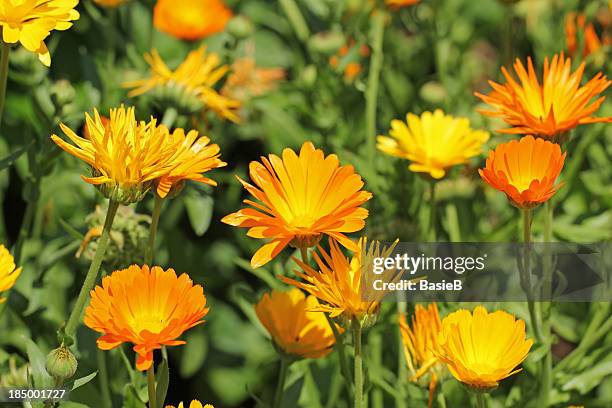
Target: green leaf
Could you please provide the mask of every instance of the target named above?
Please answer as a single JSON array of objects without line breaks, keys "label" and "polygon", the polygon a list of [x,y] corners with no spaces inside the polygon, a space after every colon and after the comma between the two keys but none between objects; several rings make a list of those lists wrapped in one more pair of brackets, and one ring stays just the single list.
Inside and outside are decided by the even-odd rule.
[{"label": "green leaf", "polygon": [[28,338],[24,337],[24,341],[26,344],[27,353],[31,368],[31,373],[35,388],[47,388],[52,387],[54,383],[53,379],[46,370],[45,365],[46,357],[35,342]]},{"label": "green leaf", "polygon": [[163,359],[161,364],[159,365],[158,370],[156,381],[156,399],[158,408],[163,408],[165,399],[167,394],[169,383],[169,369],[167,360]]},{"label": "green leaf", "polygon": [[95,378],[97,376],[98,372],[99,371],[95,371],[88,375],[75,380],[72,385],[71,390],[73,391],[85,385]]},{"label": "green leaf", "polygon": [[201,368],[206,358],[208,347],[207,339],[202,331],[193,331],[188,333],[185,340],[187,342],[181,355],[180,373],[182,378],[190,378]]},{"label": "green leaf", "polygon": [[203,236],[210,226],[212,218],[214,200],[210,195],[189,194],[184,197],[187,212],[192,228],[197,236]]},{"label": "green leaf", "polygon": [[563,391],[576,390],[582,394],[585,394],[600,384],[602,380],[612,375],[612,359],[608,357],[608,360],[596,365],[592,369],[576,375],[563,385],[562,389]]},{"label": "green leaf", "polygon": [[28,150],[33,143],[33,141],[23,146],[15,150],[15,151],[1,159],[0,160],[0,171],[5,169],[9,167],[23,154]]}]

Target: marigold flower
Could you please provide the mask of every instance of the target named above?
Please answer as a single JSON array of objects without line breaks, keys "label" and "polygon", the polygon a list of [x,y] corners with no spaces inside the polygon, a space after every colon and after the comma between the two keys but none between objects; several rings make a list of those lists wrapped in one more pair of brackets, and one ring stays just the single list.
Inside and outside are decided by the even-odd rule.
[{"label": "marigold flower", "polygon": [[531,339],[526,339],[525,328],[525,322],[504,311],[496,311],[489,314],[483,306],[477,306],[472,315],[470,311],[462,309],[452,313],[443,320],[439,340],[439,351],[435,352],[441,360],[446,363],[449,370],[456,379],[471,387],[478,389],[488,389],[496,387],[500,381],[520,371],[516,367],[521,364],[526,357],[533,343]]},{"label": "marigold flower", "polygon": [[105,7],[114,8],[119,6],[125,3],[130,0],[94,0],[95,3],[101,6]]},{"label": "marigold flower", "polygon": [[154,10],[153,24],[159,30],[178,38],[182,39],[195,41],[223,31],[225,26],[232,16],[232,11],[226,7],[223,1],[219,0],[158,0]]},{"label": "marigold flower", "polygon": [[546,57],[544,64],[544,73],[541,86],[538,79],[530,57],[527,70],[518,58],[514,65],[514,69],[520,80],[520,84],[512,77],[505,67],[501,68],[507,84],[499,84],[489,80],[489,83],[494,90],[487,96],[477,92],[474,94],[496,110],[478,110],[485,115],[500,118],[513,127],[499,132],[514,134],[531,134],[551,138],[568,131],[582,124],[601,122],[612,122],[612,117],[603,117],[599,118],[590,116],[598,109],[605,99],[603,95],[590,104],[591,100],[607,89],[611,82],[600,72],[583,86],[579,86],[585,67],[584,61],[575,72],[571,73],[571,60],[562,54],[553,56],[551,64]]},{"label": "marigold flower", "polygon": [[417,4],[421,1],[419,0],[385,0],[385,4],[391,8],[398,9],[400,8],[412,6]]},{"label": "marigold flower", "polygon": [[85,113],[88,138],[80,137],[64,124],[59,124],[62,130],[74,144],[70,144],[54,134],[50,137],[62,149],[92,166],[92,177],[82,176],[83,180],[98,187],[107,196],[125,205],[140,200],[149,189],[154,180],[167,174],[173,164],[170,159],[175,152],[172,145],[167,142],[167,128],[157,127],[154,119],[148,123],[136,121],[134,108],[127,108],[122,107],[110,110],[110,119],[106,124],[94,108],[94,118]]},{"label": "marigold flower", "polygon": [[124,88],[133,88],[128,95],[134,97],[153,91],[157,92],[157,96],[162,99],[167,98],[172,102],[180,104],[179,108],[186,110],[192,113],[196,112],[204,107],[213,111],[219,116],[235,122],[240,121],[235,110],[240,107],[240,102],[221,95],[214,89],[215,84],[229,71],[228,65],[220,65],[220,57],[215,53],[206,54],[206,47],[202,46],[196,50],[190,52],[176,70],[170,70],[155,48],[150,53],[146,53],[144,57],[151,68],[151,74],[149,78],[123,83]]},{"label": "marigold flower", "polygon": [[50,54],[44,42],[52,30],[66,30],[72,26],[71,21],[76,20],[80,17],[78,12],[74,8],[78,5],[78,0],[3,0],[0,9],[0,26],[2,30],[2,38],[5,43],[20,43],[26,49],[37,54],[40,61],[46,66],[50,66],[51,59]]},{"label": "marigold flower", "polygon": [[[203,405],[200,401],[196,400],[192,400],[189,406],[189,408],[214,408],[213,405],[209,404]],[[184,408],[183,402],[179,402],[178,408]],[[175,407],[171,405],[167,405],[166,408],[175,408]]]},{"label": "marigold flower", "polygon": [[444,177],[448,169],[455,165],[465,163],[471,158],[478,155],[482,152],[482,146],[489,138],[488,132],[471,129],[469,120],[465,118],[456,118],[450,115],[445,115],[443,111],[438,109],[432,113],[426,111],[419,117],[411,113],[408,114],[406,122],[394,119],[391,123],[390,137],[384,136],[378,136],[378,149],[389,155],[413,161],[409,167],[410,171],[427,173],[436,180]]},{"label": "marigold flower", "polygon": [[582,52],[582,56],[585,57],[598,51],[602,47],[602,42],[597,34],[593,23],[586,23],[586,16],[581,13],[571,12],[566,15],[565,22],[565,26],[566,46],[569,54],[574,55],[578,49],[578,30],[580,30],[584,39],[584,44]]},{"label": "marigold flower", "polygon": [[254,58],[246,57],[235,60],[232,66],[231,73],[221,91],[221,95],[237,100],[242,101],[252,97],[256,97],[267,93],[274,90],[279,82],[285,78],[285,71],[281,68],[261,68],[257,67]]},{"label": "marigold flower", "polygon": [[[381,249],[378,243],[367,246],[367,239],[364,237],[359,240],[357,250],[352,258],[346,258],[335,240],[329,239],[330,250],[328,254],[321,246],[317,246],[318,252],[313,251],[313,256],[319,270],[297,259],[293,259],[298,263],[303,272],[296,271],[296,275],[304,280],[304,283],[281,275],[280,279],[284,282],[302,289],[317,297],[323,303],[318,307],[311,310],[327,313],[333,318],[340,316],[347,320],[358,319],[363,325],[365,319],[375,316],[378,312],[382,298],[386,294],[381,291],[374,291],[371,284],[365,280],[372,274],[363,272],[371,271],[373,258],[387,257],[392,251],[395,245]],[[383,275],[375,275],[378,279],[382,279],[387,282],[393,281],[402,274],[393,273],[390,277],[386,270]]]},{"label": "marigold flower", "polygon": [[265,238],[272,239],[254,254],[251,260],[251,265],[256,268],[265,264],[275,257],[288,245],[298,248],[305,248],[313,246],[319,241],[323,234],[333,237],[348,248],[356,249],[355,244],[343,234],[362,230],[369,212],[360,206],[371,198],[372,194],[362,189],[364,182],[351,166],[340,166],[338,158],[335,154],[325,156],[323,151],[315,148],[311,142],[305,142],[298,155],[291,149],[284,149],[282,158],[272,154],[261,158],[262,163],[254,161],[250,163],[249,170],[253,185],[238,178],[247,191],[260,202],[247,199],[243,202],[256,208],[242,209],[223,218],[222,222],[233,226],[249,228],[247,235],[254,238]]},{"label": "marigold flower", "polygon": [[531,208],[548,200],[557,192],[561,185],[554,186],[554,184],[563,167],[566,153],[562,154],[559,145],[533,136],[527,136],[523,138],[498,145],[495,150],[490,152],[484,169],[478,169],[483,180],[496,189],[505,193],[508,198],[519,208]]},{"label": "marigold flower", "polygon": [[428,374],[430,378],[429,385],[429,406],[431,407],[439,375],[440,362],[434,351],[440,354],[439,340],[438,339],[441,328],[441,323],[436,303],[432,303],[426,308],[419,304],[416,305],[414,314],[412,317],[411,327],[407,322],[405,315],[400,315],[398,319],[399,320],[400,332],[405,356],[409,369],[412,375],[411,381],[416,381]]},{"label": "marigold flower", "polygon": [[[0,293],[7,291],[13,287],[17,279],[20,275],[22,271],[22,267],[16,268],[13,256],[10,253],[5,246],[0,244]],[[0,296],[0,305],[6,301],[5,297]]]},{"label": "marigold flower", "polygon": [[102,279],[102,284],[91,291],[91,301],[85,312],[84,324],[103,335],[96,341],[100,350],[111,350],[125,342],[134,343],[134,351],[138,355],[136,366],[141,371],[147,370],[153,362],[153,351],[164,346],[185,345],[185,341],[177,340],[185,331],[204,322],[202,319],[208,312],[202,286],[194,285],[188,274],[182,274],[178,277],[173,269],[164,270],[158,266],[151,267],[133,265],[126,269],[116,271]]},{"label": "marigold flower", "polygon": [[320,307],[318,300],[313,296],[306,297],[303,292],[296,288],[286,291],[275,290],[270,293],[264,294],[260,301],[254,306],[256,314],[263,325],[270,334],[273,342],[282,352],[294,357],[305,358],[316,358],[323,357],[330,353],[335,343],[334,334],[324,314],[320,312],[311,311]]},{"label": "marigold flower", "polygon": [[183,129],[177,127],[172,134],[168,135],[169,143],[175,146],[175,154],[171,160],[175,164],[169,172],[158,179],[156,192],[161,198],[165,198],[172,190],[174,192],[179,191],[186,180],[190,180],[214,186],[218,184],[213,180],[202,175],[213,169],[225,166],[228,164],[220,160],[220,147],[216,144],[209,144],[210,140],[207,136],[199,136],[198,132],[194,130],[189,131],[187,135]]}]

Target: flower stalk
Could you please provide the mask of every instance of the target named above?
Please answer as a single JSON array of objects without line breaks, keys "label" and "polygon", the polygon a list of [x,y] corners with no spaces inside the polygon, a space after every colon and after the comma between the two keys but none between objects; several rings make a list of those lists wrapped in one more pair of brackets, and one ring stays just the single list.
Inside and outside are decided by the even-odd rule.
[{"label": "flower stalk", "polygon": [[437,237],[436,230],[436,208],[437,206],[435,193],[436,183],[434,180],[431,180],[430,185],[430,211],[429,230],[429,234],[430,242],[435,242]]},{"label": "flower stalk", "polygon": [[0,126],[2,122],[5,104],[7,83],[8,79],[9,64],[9,60],[10,44],[0,40],[1,44],[2,42],[0,61]]},{"label": "flower stalk", "polygon": [[350,396],[352,390],[352,377],[349,368],[349,366],[342,334],[341,335],[333,320],[328,314],[325,314],[334,335],[338,352],[341,371],[344,378],[347,390]]},{"label": "flower stalk", "polygon": [[365,95],[366,101],[366,143],[368,155],[368,160],[370,171],[375,172],[376,146],[376,119],[379,85],[383,62],[383,43],[385,24],[385,13],[381,10],[375,10],[372,14],[372,39],[371,44],[372,52],[372,56]]},{"label": "flower stalk", "polygon": [[477,406],[477,408],[486,408],[486,402],[485,404],[484,394],[480,392],[475,392],[476,396]]},{"label": "flower stalk", "polygon": [[88,295],[95,283],[109,242],[111,229],[115,215],[118,209],[119,203],[113,200],[109,200],[107,212],[102,233],[98,243],[94,257],[91,263],[84,282],[79,293],[77,300],[73,308],[63,332],[64,338],[61,342],[70,345],[74,343],[74,337],[81,318],[86,301]]},{"label": "flower stalk", "polygon": [[281,408],[284,394],[284,387],[288,370],[289,365],[289,361],[283,356],[281,356],[280,361],[280,369],[277,386],[276,388],[273,406],[275,408]]},{"label": "flower stalk", "polygon": [[147,371],[147,384],[149,403],[149,408],[157,408],[156,395],[155,373],[154,372],[154,364],[152,364]]},{"label": "flower stalk", "polygon": [[150,227],[148,243],[145,253],[144,262],[147,265],[151,266],[153,261],[153,255],[155,248],[155,244],[158,227],[163,201],[163,199],[156,194],[154,201],[154,206],[152,214],[152,218]]},{"label": "flower stalk", "polygon": [[355,389],[354,402],[354,408],[363,408],[363,373],[362,350],[362,329],[361,324],[357,318],[353,317],[351,321],[352,325],[354,344],[354,385]]},{"label": "flower stalk", "polygon": [[[543,261],[543,272],[544,276],[543,283],[543,302],[541,306],[542,334],[549,341],[551,334],[551,327],[550,323],[551,313],[552,283],[553,267],[552,257],[547,249]],[[552,362],[551,343],[547,341],[546,350],[546,354],[542,362],[542,384],[540,388],[540,405],[544,407],[548,406],[550,392],[552,385]],[[552,240],[552,227],[554,208],[552,201],[550,200],[546,202],[543,233],[545,246],[548,246]]]},{"label": "flower stalk", "polygon": [[542,338],[539,325],[536,307],[533,297],[531,279],[531,269],[530,265],[531,249],[531,209],[526,208],[522,210],[523,217],[523,272],[526,278],[526,288],[529,314],[532,327],[535,337],[539,343],[542,343]]}]

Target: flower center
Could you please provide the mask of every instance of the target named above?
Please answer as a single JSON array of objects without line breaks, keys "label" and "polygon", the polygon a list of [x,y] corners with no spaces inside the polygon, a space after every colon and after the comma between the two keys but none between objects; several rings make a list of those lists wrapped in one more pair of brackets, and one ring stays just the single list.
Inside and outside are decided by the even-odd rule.
[{"label": "flower center", "polygon": [[145,330],[156,334],[161,332],[165,327],[167,322],[165,320],[162,315],[154,314],[144,315],[135,317],[135,319],[132,323],[133,330],[137,333],[139,333]]}]

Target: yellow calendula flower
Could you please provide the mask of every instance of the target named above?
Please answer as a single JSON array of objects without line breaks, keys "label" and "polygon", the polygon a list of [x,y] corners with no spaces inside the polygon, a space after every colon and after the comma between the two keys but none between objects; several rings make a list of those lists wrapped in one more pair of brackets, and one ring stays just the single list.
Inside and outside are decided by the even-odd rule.
[{"label": "yellow calendula flower", "polygon": [[145,55],[145,59],[151,67],[150,78],[127,82],[122,85],[126,88],[133,88],[129,93],[130,98],[154,91],[157,98],[171,100],[178,108],[194,113],[202,109],[209,109],[215,112],[218,116],[235,122],[240,122],[236,111],[240,106],[240,102],[221,95],[213,88],[229,70],[228,65],[221,65],[220,57],[215,53],[206,54],[206,47],[202,46],[188,54],[184,61],[174,70],[170,69],[155,49]]},{"label": "yellow calendula flower", "polygon": [[330,353],[335,343],[335,337],[327,319],[323,313],[314,311],[320,307],[318,300],[313,296],[306,297],[303,292],[295,287],[288,292],[274,290],[270,293],[266,293],[254,307],[257,315],[262,324],[270,334],[273,342],[280,351],[293,357],[304,358],[316,358],[323,357]]},{"label": "yellow calendula flower", "polygon": [[[188,408],[214,408],[213,405],[209,404],[203,405],[200,401],[196,400],[192,400]],[[180,402],[177,408],[184,408],[183,402]],[[175,408],[175,407],[171,405],[168,405],[164,408]]]},{"label": "yellow calendula flower", "polygon": [[411,113],[407,114],[407,121],[392,120],[389,136],[378,136],[378,149],[389,155],[410,160],[409,169],[414,172],[428,173],[433,179],[441,179],[452,166],[465,163],[471,158],[480,154],[484,143],[489,139],[489,132],[471,129],[469,120],[465,118],[457,118],[446,114],[439,109],[432,112],[424,112],[420,117]]},{"label": "yellow calendula flower", "polygon": [[489,314],[483,306],[477,306],[472,315],[470,311],[462,309],[452,313],[443,320],[439,340],[439,349],[434,351],[441,360],[446,363],[449,370],[456,379],[473,388],[484,390],[496,387],[500,381],[520,371],[517,367],[524,361],[533,343],[532,339],[526,339],[525,328],[525,322],[504,311],[496,311]]},{"label": "yellow calendula flower", "polygon": [[101,6],[106,7],[112,8],[117,7],[125,3],[130,0],[94,0],[95,3]]},{"label": "yellow calendula flower", "polygon": [[[329,254],[319,245],[317,246],[318,252],[312,252],[318,268],[318,270],[299,260],[294,258],[304,272],[296,271],[296,275],[304,280],[303,282],[286,277],[279,277],[283,282],[300,288],[315,296],[323,303],[318,307],[311,310],[327,313],[333,318],[340,316],[347,320],[357,319],[363,324],[371,323],[371,318],[375,318],[380,307],[380,302],[385,295],[384,291],[374,291],[371,282],[364,281],[372,274],[362,272],[369,271],[372,267],[374,258],[386,258],[392,251],[396,244],[381,249],[377,242],[367,247],[367,238],[363,237],[358,241],[358,250],[351,259],[345,257],[338,243],[334,239],[329,240],[330,250]],[[378,275],[377,278],[389,283],[399,276],[394,274],[389,277],[384,270],[384,274]]]},{"label": "yellow calendula flower", "polygon": [[[4,245],[0,245],[0,293],[7,291],[13,287],[17,279],[20,275],[22,271],[22,267],[16,268],[15,264],[14,259],[7,249]],[[0,296],[0,304],[6,301],[5,297]]]},{"label": "yellow calendula flower", "polygon": [[2,38],[5,43],[13,44],[19,42],[27,50],[38,54],[39,59],[44,65],[49,66],[51,61],[50,54],[44,42],[52,30],[66,30],[72,26],[71,21],[79,19],[79,14],[74,8],[78,5],[78,0],[2,0],[0,8],[0,26],[2,30]]},{"label": "yellow calendula flower", "polygon": [[181,128],[176,128],[173,133],[168,135],[168,142],[175,147],[175,153],[171,160],[173,164],[172,168],[165,174],[157,180],[157,185],[156,192],[161,198],[165,198],[169,193],[173,194],[180,191],[185,181],[190,180],[214,186],[218,185],[215,181],[207,177],[203,176],[203,174],[213,169],[225,166],[228,164],[220,160],[220,147],[216,144],[210,144],[210,139],[205,136],[200,136],[197,131],[192,130],[187,133]]},{"label": "yellow calendula flower", "polygon": [[440,352],[439,343],[439,334],[442,326],[436,304],[432,303],[426,308],[419,304],[415,306],[415,311],[410,326],[408,323],[405,315],[400,315],[398,319],[404,352],[408,367],[411,373],[411,381],[417,381],[421,378],[429,375],[429,406],[432,406],[433,397],[440,374],[440,369],[442,365],[434,351]]},{"label": "yellow calendula flower", "polygon": [[87,138],[80,137],[64,124],[59,125],[63,131],[74,144],[70,144],[54,134],[50,137],[62,149],[89,164],[92,169],[91,177],[81,176],[85,181],[96,186],[108,197],[122,204],[128,204],[140,200],[153,184],[154,180],[168,174],[174,165],[171,159],[176,151],[172,144],[168,142],[168,129],[162,126],[158,127],[154,118],[148,123],[136,121],[134,108],[121,107],[110,111],[110,119],[105,123],[95,109],[93,118],[85,113],[88,133]]}]

